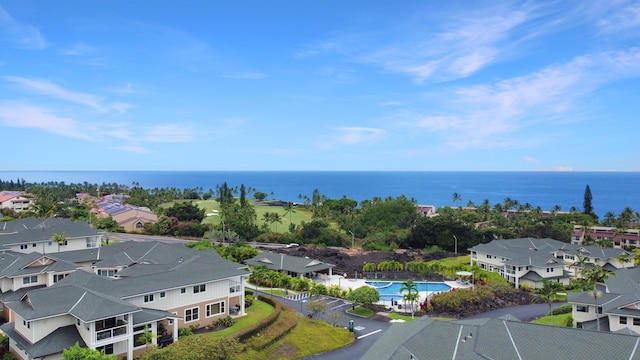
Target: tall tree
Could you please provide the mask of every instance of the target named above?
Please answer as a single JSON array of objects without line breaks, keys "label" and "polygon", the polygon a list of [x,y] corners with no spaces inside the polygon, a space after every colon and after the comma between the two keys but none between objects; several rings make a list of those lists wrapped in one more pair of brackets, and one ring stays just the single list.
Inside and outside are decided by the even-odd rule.
[{"label": "tall tree", "polygon": [[58,252],[60,252],[60,247],[64,245],[66,241],[66,237],[64,232],[60,232],[62,233],[55,233],[51,236],[50,240],[57,243],[58,247]]},{"label": "tall tree", "polygon": [[563,285],[561,283],[547,280],[547,279],[542,278],[543,287],[538,293],[539,298],[533,300],[536,301],[538,299],[542,300],[548,303],[549,307],[549,311],[551,318],[551,325],[554,325],[554,321],[552,307],[552,302],[556,300],[558,292],[564,289]]},{"label": "tall tree", "polygon": [[410,302],[412,317],[414,316],[414,305],[416,301],[419,297],[418,285],[411,280],[405,280],[401,285],[399,290],[402,295],[403,293],[403,298],[405,302],[408,301]]},{"label": "tall tree", "polygon": [[592,194],[589,185],[587,184],[585,189],[584,196],[583,206],[584,210],[583,213],[591,215],[593,213],[592,198]]},{"label": "tall tree", "polygon": [[602,294],[597,288],[597,283],[603,283],[607,278],[615,276],[615,273],[610,272],[598,265],[596,265],[588,270],[583,270],[583,274],[585,279],[589,285],[593,285],[593,290],[588,293],[594,297],[596,315],[596,319],[597,331],[600,331],[600,323],[599,325],[600,313],[598,307],[598,299]]}]

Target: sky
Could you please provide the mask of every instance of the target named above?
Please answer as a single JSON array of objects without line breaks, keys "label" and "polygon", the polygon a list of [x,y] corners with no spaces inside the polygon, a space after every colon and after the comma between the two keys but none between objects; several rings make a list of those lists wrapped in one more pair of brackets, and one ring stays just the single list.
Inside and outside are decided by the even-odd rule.
[{"label": "sky", "polygon": [[1,0],[0,5],[0,135],[3,151],[0,170],[365,170],[414,171],[639,171],[640,57],[640,1],[435,1],[409,0],[398,2],[377,0],[275,1],[218,0],[214,1],[68,0]]}]

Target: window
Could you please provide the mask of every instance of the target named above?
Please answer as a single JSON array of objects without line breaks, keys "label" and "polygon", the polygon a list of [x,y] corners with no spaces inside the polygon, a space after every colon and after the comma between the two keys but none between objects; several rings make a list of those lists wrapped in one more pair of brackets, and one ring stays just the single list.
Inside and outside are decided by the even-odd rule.
[{"label": "window", "polygon": [[230,286],[230,290],[229,288],[230,293],[240,292],[240,285],[234,285]]},{"label": "window", "polygon": [[492,255],[486,255],[487,260],[488,259],[491,259],[492,257]]},{"label": "window", "polygon": [[619,319],[619,324],[621,324],[626,325],[627,323],[627,317],[621,316]]},{"label": "window", "polygon": [[181,288],[180,291],[181,294],[185,294],[186,292],[186,288]]},{"label": "window", "polygon": [[225,313],[225,302],[217,302],[219,303],[215,303],[206,305],[206,317],[209,317]]},{"label": "window", "polygon": [[185,322],[190,322],[199,320],[199,309],[200,308],[197,307],[193,308],[185,310]]},{"label": "window", "polygon": [[154,302],[154,294],[146,294],[148,295],[144,295],[144,303],[147,303]]},{"label": "window", "polygon": [[100,276],[111,277],[115,277],[117,270],[112,269],[110,270],[102,269],[98,269],[97,274]]},{"label": "window", "polygon": [[206,288],[205,284],[200,284],[202,285],[197,285],[193,287],[193,291],[194,295],[196,293],[205,292]]},{"label": "window", "polygon": [[597,309],[597,313],[600,314],[602,314],[602,307],[598,307]]},{"label": "window", "polygon": [[96,349],[104,354],[111,355],[109,354],[114,354],[114,344],[107,344],[107,345],[99,347],[96,347]]},{"label": "window", "polygon": [[37,245],[38,244],[34,243],[33,242],[32,247],[36,247]]},{"label": "window", "polygon": [[37,276],[28,276],[23,278],[23,284],[37,283],[38,281],[38,280]]},{"label": "window", "polygon": [[633,318],[633,325],[636,326],[640,326],[640,318]]},{"label": "window", "polygon": [[587,308],[586,306],[582,306],[578,305],[577,307],[576,305],[576,311],[579,312],[588,312]]},{"label": "window", "polygon": [[23,324],[26,328],[30,328],[30,322],[29,322],[25,320],[23,320]]},{"label": "window", "polygon": [[55,283],[67,276],[67,274],[54,274],[53,278],[53,282]]},{"label": "window", "polygon": [[160,299],[161,298],[165,298],[166,297],[166,293],[165,291],[161,291],[159,294]]},{"label": "window", "polygon": [[28,248],[28,245],[24,244],[22,244],[21,246],[20,244],[20,249],[21,249],[23,250]]}]

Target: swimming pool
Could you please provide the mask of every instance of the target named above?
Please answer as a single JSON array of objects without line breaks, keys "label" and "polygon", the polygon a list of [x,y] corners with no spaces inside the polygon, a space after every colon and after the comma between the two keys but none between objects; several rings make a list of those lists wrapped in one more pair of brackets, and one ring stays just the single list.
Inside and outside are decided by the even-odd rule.
[{"label": "swimming pool", "polygon": [[[403,294],[399,292],[403,282],[384,281],[365,281],[366,284],[377,289],[380,294],[380,301],[402,300]],[[421,294],[421,298],[427,290],[430,293],[446,291],[450,291],[452,287],[444,283],[438,282],[413,282],[418,286],[418,290]]]}]

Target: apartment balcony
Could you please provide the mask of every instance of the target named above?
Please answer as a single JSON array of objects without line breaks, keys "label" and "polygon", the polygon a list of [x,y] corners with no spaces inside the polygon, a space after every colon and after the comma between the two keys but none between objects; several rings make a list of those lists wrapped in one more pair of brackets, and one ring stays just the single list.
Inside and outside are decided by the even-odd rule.
[{"label": "apartment balcony", "polygon": [[95,322],[95,329],[96,329],[94,338],[96,342],[120,336],[127,334],[128,324],[126,320],[112,318]]}]

